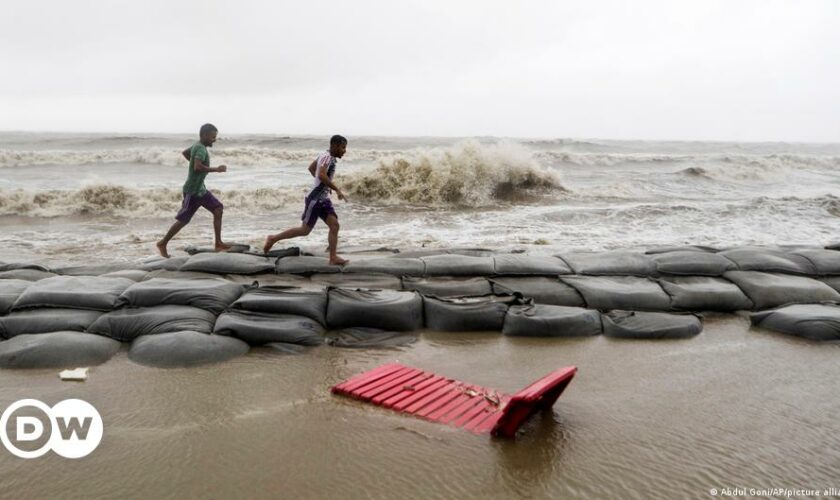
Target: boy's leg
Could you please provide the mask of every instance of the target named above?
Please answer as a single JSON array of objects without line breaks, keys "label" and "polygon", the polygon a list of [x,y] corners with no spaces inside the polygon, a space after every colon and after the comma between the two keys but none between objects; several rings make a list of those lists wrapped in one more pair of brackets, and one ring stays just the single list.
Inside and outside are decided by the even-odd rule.
[{"label": "boy's leg", "polygon": [[264,253],[268,253],[273,245],[279,241],[285,239],[308,235],[311,231],[312,227],[307,225],[304,221],[301,226],[288,229],[275,235],[270,235],[266,237],[264,247]]},{"label": "boy's leg", "polygon": [[337,250],[338,234],[340,227],[337,216],[333,213],[326,217],[325,221],[329,228],[328,245],[330,264],[337,265],[343,265],[348,263],[349,261],[337,255]]},{"label": "boy's leg", "polygon": [[201,199],[201,205],[212,213],[214,218],[213,224],[214,226],[214,246],[216,251],[227,251],[232,247],[222,241],[221,235],[224,206],[210,191],[207,191],[205,195]]},{"label": "boy's leg", "polygon": [[181,229],[187,225],[187,223],[177,220],[170,228],[164,238],[156,243],[156,246],[161,256],[165,258],[169,258],[171,256],[168,254],[167,247],[168,243]]},{"label": "boy's leg", "polygon": [[200,200],[189,194],[184,194],[181,208],[175,217],[176,221],[171,227],[163,239],[157,242],[156,246],[161,256],[166,258],[170,257],[167,250],[168,242],[184,227],[189,223],[194,214],[201,205]]}]

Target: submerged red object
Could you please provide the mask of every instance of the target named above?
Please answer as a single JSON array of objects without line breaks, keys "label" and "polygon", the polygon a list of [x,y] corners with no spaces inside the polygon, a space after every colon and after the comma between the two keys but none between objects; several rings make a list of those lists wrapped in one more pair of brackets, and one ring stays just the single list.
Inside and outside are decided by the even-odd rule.
[{"label": "submerged red object", "polygon": [[495,436],[513,437],[520,426],[535,412],[552,406],[575,375],[577,368],[573,366],[557,369],[513,395],[504,394],[497,391],[458,381],[398,363],[389,363],[353,377],[344,382],[332,387],[332,393],[345,395],[400,412],[466,429],[476,433],[490,433]]}]

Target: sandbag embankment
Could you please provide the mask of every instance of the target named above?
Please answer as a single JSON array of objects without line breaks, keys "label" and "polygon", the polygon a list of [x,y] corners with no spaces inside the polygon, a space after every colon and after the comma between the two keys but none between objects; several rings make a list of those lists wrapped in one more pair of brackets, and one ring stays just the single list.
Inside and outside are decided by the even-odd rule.
[{"label": "sandbag embankment", "polygon": [[13,369],[46,368],[72,368],[82,366],[89,366],[102,364],[112,357],[120,348],[121,344],[115,340],[102,336],[74,331],[57,331],[57,332],[34,334],[22,334],[0,343],[0,368]]},{"label": "sandbag embankment", "polygon": [[602,333],[601,315],[598,311],[584,308],[537,304],[529,305],[514,305],[509,308],[505,317],[502,333],[509,336],[549,337],[568,337],[597,335]]},{"label": "sandbag embankment", "polygon": [[719,254],[734,262],[740,271],[754,271],[770,273],[780,273],[812,276],[817,274],[816,267],[805,257],[777,249],[758,247],[740,247],[722,251]]},{"label": "sandbag embankment", "polygon": [[576,274],[594,276],[631,276],[644,277],[653,276],[657,273],[655,263],[651,256],[637,252],[619,251],[591,253],[579,253],[560,255],[555,256],[566,262]]},{"label": "sandbag embankment", "polygon": [[707,311],[730,312],[741,310],[752,310],[754,306],[752,302],[737,285],[726,279],[706,276],[661,277],[658,282],[669,296],[671,301],[671,307],[676,310],[687,311]]},{"label": "sandbag embankment", "polygon": [[255,312],[290,315],[295,316],[303,316],[314,320],[324,327],[327,323],[326,317],[327,305],[327,290],[310,290],[298,288],[278,287],[262,287],[249,290],[232,304],[231,308]]},{"label": "sandbag embankment", "polygon": [[236,338],[191,331],[179,331],[173,332],[141,336],[135,339],[132,343],[128,353],[129,358],[136,363],[161,368],[174,368],[195,366],[226,361],[245,354],[250,350],[248,344]]},{"label": "sandbag embankment", "polygon": [[219,279],[203,279],[187,280],[156,278],[131,285],[120,295],[117,302],[119,306],[144,307],[152,307],[162,305],[179,305],[197,307],[211,312],[217,315],[221,313],[244,293],[248,286],[233,283]]},{"label": "sandbag embankment", "polygon": [[699,317],[688,314],[676,314],[649,312],[625,311],[612,311],[602,315],[604,336],[639,339],[662,339],[691,337],[700,333],[703,327]]},{"label": "sandbag embankment", "polygon": [[317,273],[337,273],[342,272],[342,266],[331,265],[328,258],[311,256],[300,256],[296,257],[286,257],[278,259],[276,264],[275,271],[278,274],[296,274],[309,275]]},{"label": "sandbag embankment", "polygon": [[519,293],[526,299],[531,299],[535,302],[540,304],[579,307],[585,307],[585,302],[582,295],[573,287],[561,281],[556,277],[498,277],[490,280],[492,287],[492,293],[499,294],[506,294]]},{"label": "sandbag embankment", "polygon": [[840,294],[825,283],[807,277],[751,271],[729,271],[723,277],[736,284],[748,297],[753,303],[755,308],[760,310],[772,308],[787,304],[798,303],[805,303],[836,302],[840,301]]},{"label": "sandbag embankment", "polygon": [[402,289],[409,291],[415,291],[425,296],[451,297],[462,296],[476,296],[492,294],[493,292],[491,284],[485,277],[446,277],[430,278],[404,277],[402,280]]},{"label": "sandbag embankment", "polygon": [[406,276],[423,276],[425,273],[425,264],[420,258],[398,258],[387,257],[383,258],[359,259],[353,260],[342,268],[344,273],[383,273],[399,277]]},{"label": "sandbag embankment", "polygon": [[330,290],[327,308],[327,324],[332,328],[362,327],[398,331],[409,331],[418,330],[423,327],[423,300],[421,295],[416,292],[385,290],[351,290],[336,288]]},{"label": "sandbag embankment", "polygon": [[0,337],[9,338],[23,334],[36,334],[63,331],[84,331],[104,313],[100,311],[53,308],[45,308],[41,309],[29,309],[11,313],[5,316],[0,316]]},{"label": "sandbag embankment", "polygon": [[0,280],[0,315],[4,315],[10,312],[13,305],[26,288],[32,284],[32,282],[24,280],[6,279],[8,280]]},{"label": "sandbag embankment", "polygon": [[723,255],[699,251],[689,251],[683,250],[652,255],[651,259],[654,263],[657,274],[664,275],[699,276],[722,276],[725,272],[737,269],[737,265]]},{"label": "sandbag embankment", "polygon": [[477,257],[461,255],[434,255],[421,258],[425,265],[425,276],[489,276],[495,274],[495,265],[493,257]]},{"label": "sandbag embankment", "polygon": [[670,299],[658,282],[648,278],[642,278],[630,276],[562,276],[560,280],[576,289],[583,297],[587,307],[604,311],[617,309],[653,311],[666,311],[670,309]]},{"label": "sandbag embankment", "polygon": [[324,327],[313,319],[303,316],[255,312],[239,309],[232,309],[219,316],[215,326],[214,333],[220,335],[227,335],[239,338],[251,345],[258,345],[276,342],[306,345],[317,345],[323,343]]},{"label": "sandbag embankment", "polygon": [[189,258],[178,270],[182,271],[203,272],[217,274],[234,274],[249,275],[267,272],[275,269],[275,260],[268,258],[254,255],[230,253],[197,253]]},{"label": "sandbag embankment", "polygon": [[440,331],[501,331],[503,327],[508,308],[513,305],[521,305],[526,302],[518,295],[487,295],[478,297],[435,297],[427,296],[423,298],[425,320],[427,328]]},{"label": "sandbag embankment", "polygon": [[121,293],[135,282],[124,278],[112,278],[93,276],[57,276],[35,282],[27,288],[18,298],[11,309],[15,310],[49,307],[62,308],[85,309],[107,311],[114,309]]},{"label": "sandbag embankment", "polygon": [[163,305],[154,307],[136,308],[128,307],[104,314],[88,327],[87,332],[103,335],[125,342],[131,341],[140,336],[189,330],[204,333],[210,333],[216,320],[216,316],[211,312],[194,307],[178,305]]},{"label": "sandbag embankment", "polygon": [[555,256],[544,256],[513,254],[501,254],[493,256],[494,264],[494,274],[498,276],[555,276],[563,274],[571,274],[573,272],[563,259]]},{"label": "sandbag embankment", "polygon": [[812,340],[840,340],[840,306],[833,304],[798,304],[782,307],[777,309],[752,313],[750,317],[752,325],[771,330]]}]

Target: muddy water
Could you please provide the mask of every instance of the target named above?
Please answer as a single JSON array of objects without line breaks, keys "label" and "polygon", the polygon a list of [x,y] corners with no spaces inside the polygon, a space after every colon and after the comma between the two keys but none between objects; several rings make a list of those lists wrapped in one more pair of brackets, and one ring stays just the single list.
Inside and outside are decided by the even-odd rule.
[{"label": "muddy water", "polygon": [[[124,352],[92,371],[86,383],[60,382],[56,370],[4,371],[0,380],[0,403],[4,407],[17,399],[34,396],[50,404],[74,396],[91,402],[103,416],[106,431],[101,446],[88,457],[73,461],[52,455],[25,461],[0,450],[0,480],[5,498],[106,497],[137,498],[326,498],[709,498],[710,488],[840,488],[840,399],[838,392],[840,344],[820,344],[749,328],[746,318],[735,316],[707,317],[704,332],[696,338],[676,341],[646,341],[599,338],[567,339],[515,339],[493,334],[424,333],[417,344],[396,350],[356,350],[319,347],[297,356],[258,350],[226,364],[191,369],[159,370],[132,364]],[[515,441],[497,440],[403,416],[329,394],[329,387],[349,376],[394,359],[457,378],[513,392],[558,366],[576,364],[580,371],[552,412],[535,416]]]}]

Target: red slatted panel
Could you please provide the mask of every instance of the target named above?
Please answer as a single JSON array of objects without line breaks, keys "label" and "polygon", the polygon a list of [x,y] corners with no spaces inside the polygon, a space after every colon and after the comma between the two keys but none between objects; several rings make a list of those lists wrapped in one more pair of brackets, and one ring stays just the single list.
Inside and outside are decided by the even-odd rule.
[{"label": "red slatted panel", "polygon": [[396,363],[390,363],[356,376],[332,388],[332,392],[349,396],[397,411],[414,415],[429,420],[463,428],[476,433],[492,433],[496,435],[512,437],[517,429],[530,414],[542,407],[550,407],[574,375],[577,369],[572,367],[556,370],[542,379],[535,382],[512,397],[496,391],[468,384]]}]

